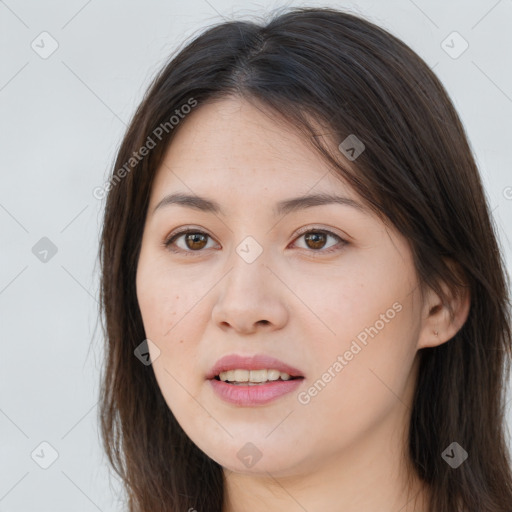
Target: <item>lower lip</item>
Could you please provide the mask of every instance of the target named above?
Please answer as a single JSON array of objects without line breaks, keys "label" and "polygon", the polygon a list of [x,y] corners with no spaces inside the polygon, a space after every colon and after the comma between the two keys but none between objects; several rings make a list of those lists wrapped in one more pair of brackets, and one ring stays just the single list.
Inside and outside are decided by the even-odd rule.
[{"label": "lower lip", "polygon": [[240,406],[249,406],[262,405],[270,402],[296,389],[302,382],[304,378],[300,378],[284,381],[274,381],[262,384],[252,386],[246,385],[235,385],[214,379],[210,379],[211,384],[216,394],[225,401]]}]

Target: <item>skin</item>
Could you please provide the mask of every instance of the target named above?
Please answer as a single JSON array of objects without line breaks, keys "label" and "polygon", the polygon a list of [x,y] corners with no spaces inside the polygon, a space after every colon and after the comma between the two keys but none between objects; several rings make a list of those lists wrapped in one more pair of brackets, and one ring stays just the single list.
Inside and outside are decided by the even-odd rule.
[{"label": "skin", "polygon": [[[331,173],[323,160],[292,127],[279,123],[245,100],[232,98],[199,106],[182,121],[156,175],[151,194],[137,270],[137,296],[150,349],[154,372],[164,398],[181,426],[195,444],[224,468],[226,497],[223,512],[257,512],[342,510],[346,512],[426,512],[427,490],[405,464],[406,435],[418,365],[418,349],[447,342],[463,325],[469,309],[469,300],[452,299],[455,315],[452,320],[440,298],[429,289],[423,303],[408,242],[374,215],[343,204],[318,205],[275,218],[271,209],[278,201],[315,192],[334,192],[363,204],[363,200]],[[242,407],[223,402],[213,391],[205,374],[221,356],[228,354],[269,354],[301,370],[305,378],[297,390],[264,406]],[[175,192],[204,196],[219,202],[226,217],[173,204],[152,212],[163,196]],[[383,314],[388,320],[357,354],[337,373],[332,367],[364,329],[375,325]],[[184,235],[174,241],[175,254],[162,243],[181,226],[210,235],[201,243],[187,243]],[[264,251],[253,263],[247,263],[235,250],[248,235],[254,238]],[[298,393],[304,393],[330,369],[331,379],[307,404],[299,402]],[[255,464],[248,468],[236,455],[250,441],[262,455]],[[346,244],[331,236],[310,242],[298,229],[311,226],[309,231],[328,230],[346,240]],[[401,307],[390,320],[386,313],[396,303]]]}]

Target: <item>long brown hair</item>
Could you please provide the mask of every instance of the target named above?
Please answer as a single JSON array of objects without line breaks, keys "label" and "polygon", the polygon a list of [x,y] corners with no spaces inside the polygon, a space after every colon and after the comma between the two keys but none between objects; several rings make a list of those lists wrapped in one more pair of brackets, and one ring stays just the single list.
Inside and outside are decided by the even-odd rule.
[{"label": "long brown hair", "polygon": [[[472,296],[468,320],[451,340],[436,347],[420,349],[420,367],[409,429],[409,454],[412,468],[431,489],[430,512],[478,511],[509,512],[512,508],[512,474],[505,430],[505,381],[510,373],[511,333],[507,279],[489,207],[464,128],[441,82],[418,55],[390,33],[359,16],[328,8],[296,8],[277,14],[268,22],[231,21],[210,27],[180,50],[156,76],[136,112],[120,146],[111,179],[103,190],[107,195],[100,245],[102,326],[106,342],[99,412],[102,438],[108,458],[126,488],[130,512],[222,511],[224,496],[223,468],[195,446],[179,425],[162,396],[151,367],[142,364],[133,352],[146,338],[136,296],[135,277],[149,195],[155,173],[172,138],[190,110],[212,100],[235,95],[263,106],[301,130],[305,137],[382,219],[392,224],[409,240],[419,280],[445,298],[441,281],[457,294],[466,286]],[[351,170],[340,164],[340,153],[322,143],[311,120],[324,124],[340,143],[353,133],[366,145]],[[469,458],[454,470],[440,454],[455,440],[469,453]]]}]

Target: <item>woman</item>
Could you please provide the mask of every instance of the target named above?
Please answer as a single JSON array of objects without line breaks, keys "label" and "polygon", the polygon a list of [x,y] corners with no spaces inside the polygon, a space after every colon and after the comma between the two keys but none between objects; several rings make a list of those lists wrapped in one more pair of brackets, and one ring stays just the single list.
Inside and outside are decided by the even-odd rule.
[{"label": "woman", "polygon": [[324,510],[400,512],[512,511],[512,480],[503,414],[511,348],[507,287],[502,258],[478,171],[459,117],[439,80],[412,50],[389,33],[362,18],[335,10],[306,8],[282,13],[263,25],[243,21],[223,23],[204,32],[174,56],[152,83],[121,144],[108,190],[100,251],[106,363],[102,377],[101,427],[106,453],[127,488],[129,511],[315,511]]}]

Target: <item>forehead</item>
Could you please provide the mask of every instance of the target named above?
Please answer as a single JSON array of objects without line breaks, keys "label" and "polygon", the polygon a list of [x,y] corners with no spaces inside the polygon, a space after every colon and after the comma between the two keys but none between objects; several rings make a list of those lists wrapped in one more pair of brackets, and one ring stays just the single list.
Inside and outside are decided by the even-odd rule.
[{"label": "forehead", "polygon": [[155,177],[154,188],[157,191],[188,187],[193,191],[200,185],[201,189],[216,189],[220,187],[227,193],[246,194],[288,189],[304,194],[314,187],[315,192],[338,192],[355,199],[356,195],[347,184],[334,172],[308,140],[291,125],[246,101],[236,98],[228,98],[212,103],[207,103],[199,106],[182,120],[166,152]]}]

